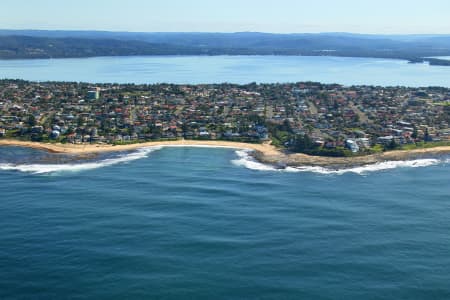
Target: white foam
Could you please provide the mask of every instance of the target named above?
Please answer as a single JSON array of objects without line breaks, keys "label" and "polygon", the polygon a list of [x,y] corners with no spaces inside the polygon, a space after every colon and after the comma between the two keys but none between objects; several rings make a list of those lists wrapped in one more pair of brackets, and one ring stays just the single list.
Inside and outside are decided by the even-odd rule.
[{"label": "white foam", "polygon": [[[407,168],[405,167],[413,168],[430,166],[442,163],[442,161],[435,159],[421,159],[401,161],[389,161],[355,167],[340,169],[333,169],[316,166],[288,167],[282,169],[266,164],[261,163],[257,161],[250,155],[251,151],[249,150],[240,150],[236,151],[238,159],[232,161],[232,163],[238,166],[242,166],[249,169],[261,171],[293,172],[308,172],[322,174],[332,174],[341,175],[346,173],[365,174],[370,172],[374,172],[398,168]],[[450,160],[445,160],[446,164],[450,162]]]},{"label": "white foam", "polygon": [[435,165],[441,163],[441,161],[434,159],[416,159],[418,160],[396,161],[389,161],[372,164],[349,168],[339,169],[332,169],[320,167],[300,167],[294,168],[301,172],[312,172],[322,174],[334,174],[341,175],[347,173],[353,173],[361,175],[372,172],[376,172],[393,169],[400,168],[410,168],[425,167]]},{"label": "white foam", "polygon": [[232,160],[232,163],[238,166],[242,166],[249,169],[263,171],[274,171],[278,170],[274,167],[270,165],[261,163],[255,160],[250,154],[253,151],[249,150],[239,150],[235,151],[236,155],[237,153],[238,159],[234,160]]},{"label": "white foam", "polygon": [[98,161],[75,164],[20,164],[16,165],[12,164],[0,164],[0,170],[12,170],[37,174],[51,173],[56,172],[75,172],[95,169],[113,165],[117,164],[124,163],[148,157],[148,154],[156,150],[162,149],[160,147],[149,147],[145,148],[141,148],[134,152],[120,155],[120,156],[113,158],[106,159]]}]

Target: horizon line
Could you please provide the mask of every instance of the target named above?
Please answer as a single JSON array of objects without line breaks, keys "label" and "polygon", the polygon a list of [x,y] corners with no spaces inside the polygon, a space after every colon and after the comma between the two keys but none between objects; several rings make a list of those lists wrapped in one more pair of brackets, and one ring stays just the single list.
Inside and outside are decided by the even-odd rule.
[{"label": "horizon line", "polygon": [[362,33],[358,32],[338,31],[331,31],[309,32],[280,32],[258,31],[140,31],[118,30],[89,29],[46,29],[24,28],[19,29],[5,28],[0,28],[0,31],[33,31],[56,32],[92,32],[115,33],[128,33],[143,34],[162,33],[160,34],[168,33],[201,34],[240,34],[244,33],[253,34],[262,34],[285,35],[308,34],[314,35],[321,34],[338,34],[361,35],[386,36],[450,36],[450,33]]}]

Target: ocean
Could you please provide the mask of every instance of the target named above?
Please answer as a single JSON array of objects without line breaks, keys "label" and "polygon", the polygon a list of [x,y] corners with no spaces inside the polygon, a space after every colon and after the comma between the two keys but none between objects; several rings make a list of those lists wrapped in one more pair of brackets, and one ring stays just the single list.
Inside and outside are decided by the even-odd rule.
[{"label": "ocean", "polygon": [[[317,167],[287,168],[282,170],[254,161],[247,150],[204,147],[152,147],[126,152],[84,157],[46,153],[42,151],[16,147],[0,147],[0,299],[355,299],[450,299],[450,156],[430,157],[410,161],[388,162],[339,170]],[[170,56],[166,57],[100,57],[96,58],[0,61],[0,77],[42,81],[52,80],[93,82],[146,83],[170,82],[182,84],[316,81],[348,85],[417,86],[449,86],[450,68],[385,59],[324,57],[251,56]]]},{"label": "ocean", "polygon": [[253,82],[263,83],[312,81],[350,85],[407,86],[411,87],[434,86],[450,87],[450,67],[444,66],[430,66],[426,64],[410,64],[406,61],[400,60],[372,58],[332,57],[324,56],[312,57],[292,56],[143,56],[139,57],[104,57],[60,59],[12,60],[0,60],[0,78],[21,79],[36,81],[71,81],[97,83],[171,83],[180,84],[227,83],[245,84]]},{"label": "ocean", "polygon": [[0,299],[317,299],[450,299],[450,189],[449,156],[426,158],[413,161],[393,162],[340,170],[322,168],[278,169],[253,161],[248,151],[236,149],[191,147],[156,147],[80,159],[76,157],[14,147],[0,147]]}]

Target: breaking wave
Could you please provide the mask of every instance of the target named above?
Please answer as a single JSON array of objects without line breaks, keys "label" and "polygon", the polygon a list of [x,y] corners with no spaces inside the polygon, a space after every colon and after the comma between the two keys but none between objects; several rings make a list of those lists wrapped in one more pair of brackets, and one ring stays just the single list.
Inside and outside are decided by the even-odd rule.
[{"label": "breaking wave", "polygon": [[149,153],[163,148],[170,147],[210,148],[232,148],[232,147],[216,145],[209,146],[197,145],[166,145],[164,146],[155,146],[142,148],[130,153],[122,154],[116,157],[100,160],[98,161],[67,164],[22,164],[0,163],[0,170],[11,171],[17,171],[38,174],[42,174],[64,172],[75,172],[91,170],[114,165],[128,162],[148,157]]},{"label": "breaking wave", "polygon": [[275,166],[258,162],[250,155],[252,151],[246,150],[240,150],[236,151],[238,159],[232,161],[232,163],[238,166],[242,166],[249,169],[261,171],[293,172],[308,172],[322,174],[332,174],[341,175],[347,173],[363,174],[392,169],[409,167],[410,168],[425,167],[435,165],[442,163],[450,163],[450,159],[444,160],[444,161],[437,159],[421,159],[401,161],[389,161],[366,165],[348,168],[338,169],[334,169],[316,166],[288,167],[282,168],[278,168]]},{"label": "breaking wave", "polygon": [[266,164],[259,162],[251,156],[252,150],[247,150],[243,149],[245,150],[238,150],[234,152],[238,155],[238,159],[234,160],[232,160],[232,163],[238,166],[242,166],[249,169],[263,171],[276,171],[292,172],[296,172],[300,171],[296,168],[292,167],[288,167],[281,169],[269,164]]},{"label": "breaking wave", "polygon": [[[332,174],[341,175],[347,173],[363,174],[380,171],[398,168],[410,168],[425,167],[440,164],[450,164],[450,159],[441,160],[432,158],[401,161],[389,161],[373,164],[341,169],[334,169],[316,166],[286,167],[283,166],[279,167],[257,161],[251,154],[253,150],[244,149],[234,151],[239,158],[232,160],[233,165],[244,167],[248,169],[262,171],[287,172],[295,173],[304,172],[308,172],[320,174]],[[0,163],[0,170],[8,170],[39,174],[63,172],[75,172],[91,170],[128,162],[145,158],[152,152],[167,147],[178,147],[178,146],[159,146],[142,148],[130,153],[122,154],[116,157],[90,162],[84,162],[76,164],[22,164]],[[179,147],[187,147],[230,148],[221,146],[181,145]]]},{"label": "breaking wave", "polygon": [[143,148],[131,153],[122,154],[117,157],[91,162],[80,163],[76,164],[7,164],[0,164],[0,170],[12,170],[31,173],[37,174],[41,174],[59,172],[74,172],[90,170],[132,161],[148,157],[151,152],[161,149],[161,147],[149,147],[147,148]]}]

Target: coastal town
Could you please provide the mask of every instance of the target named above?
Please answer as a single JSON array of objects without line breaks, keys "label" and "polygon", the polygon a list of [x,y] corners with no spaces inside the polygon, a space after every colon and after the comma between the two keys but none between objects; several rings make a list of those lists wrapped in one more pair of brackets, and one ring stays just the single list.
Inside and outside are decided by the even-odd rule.
[{"label": "coastal town", "polygon": [[274,84],[249,84],[245,85],[225,84],[185,85],[163,84],[142,85],[130,84],[99,84],[59,82],[31,82],[19,80],[0,80],[0,139],[17,139],[33,141],[78,144],[121,144],[182,139],[191,140],[225,140],[250,143],[270,142],[274,145],[295,152],[327,156],[342,156],[361,155],[426,143],[450,143],[450,89],[437,87],[418,88],[363,86],[346,86],[310,82]]}]

